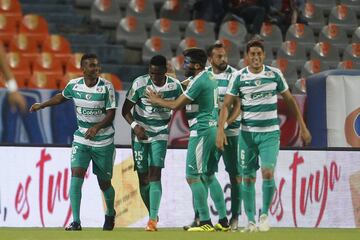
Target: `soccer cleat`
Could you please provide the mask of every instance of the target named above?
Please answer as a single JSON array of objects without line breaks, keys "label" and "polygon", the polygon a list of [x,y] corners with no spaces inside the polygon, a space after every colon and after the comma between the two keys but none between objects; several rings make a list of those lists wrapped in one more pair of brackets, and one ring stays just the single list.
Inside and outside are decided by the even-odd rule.
[{"label": "soccer cleat", "polygon": [[259,225],[258,227],[259,231],[264,232],[269,231],[270,229],[269,221],[268,218],[267,214],[263,214],[261,215],[260,216]]},{"label": "soccer cleat", "polygon": [[238,219],[234,218],[231,218],[230,221],[230,228],[232,232],[234,232],[238,231]]},{"label": "soccer cleat", "polygon": [[255,223],[254,222],[250,222],[249,221],[248,226],[241,230],[242,233],[250,232],[249,233],[253,232],[257,232],[258,230]]},{"label": "soccer cleat", "polygon": [[215,228],[209,224],[207,224],[197,227],[192,227],[187,230],[187,231],[192,232],[214,232],[215,230]]},{"label": "soccer cleat", "polygon": [[113,229],[115,225],[115,219],[116,213],[115,211],[113,216],[111,216],[105,215],[105,221],[103,226],[103,230],[105,231],[109,231],[113,230]]},{"label": "soccer cleat", "polygon": [[65,227],[65,230],[68,231],[81,231],[82,229],[82,228],[80,224],[80,223],[73,221],[73,222],[68,225],[70,226]]},{"label": "soccer cleat", "polygon": [[186,231],[191,228],[194,227],[198,227],[200,226],[200,222],[199,218],[195,218],[193,222],[189,225],[183,226],[183,229]]},{"label": "soccer cleat", "polygon": [[218,222],[214,227],[216,231],[226,232],[229,231],[230,227],[228,223],[228,221],[226,217],[223,217],[225,218],[219,220],[219,224]]},{"label": "soccer cleat", "polygon": [[153,232],[158,230],[157,227],[157,221],[150,219],[148,222],[146,227],[145,228],[146,231],[150,231]]}]

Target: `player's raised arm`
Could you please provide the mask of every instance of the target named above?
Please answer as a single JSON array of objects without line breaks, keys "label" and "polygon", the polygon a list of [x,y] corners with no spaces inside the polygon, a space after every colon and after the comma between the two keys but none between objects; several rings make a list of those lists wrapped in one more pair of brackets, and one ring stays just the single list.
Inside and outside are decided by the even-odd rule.
[{"label": "player's raised arm", "polygon": [[60,104],[68,100],[68,99],[63,96],[62,93],[58,93],[50,99],[42,103],[35,103],[30,107],[29,111],[31,112],[35,112],[44,108]]}]

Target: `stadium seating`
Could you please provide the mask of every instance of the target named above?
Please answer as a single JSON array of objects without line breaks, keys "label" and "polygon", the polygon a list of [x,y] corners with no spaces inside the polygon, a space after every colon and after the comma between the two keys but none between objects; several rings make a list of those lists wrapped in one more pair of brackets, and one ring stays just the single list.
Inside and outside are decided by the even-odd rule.
[{"label": "stadium seating", "polygon": [[282,34],[280,28],[276,25],[264,22],[262,25],[260,32],[260,35],[263,40],[264,40],[265,45],[267,45],[271,47],[273,51],[275,51],[279,48],[280,48],[283,41]]},{"label": "stadium seating", "polygon": [[211,23],[201,19],[196,19],[189,22],[185,30],[185,37],[189,37],[194,38],[199,42],[202,42],[206,47],[209,46],[215,42],[215,36],[214,27],[213,23]]},{"label": "stadium seating", "polygon": [[227,39],[231,41],[239,47],[241,48],[244,47],[245,43],[245,38],[247,34],[247,30],[244,24],[234,20],[230,20],[225,22],[221,24],[218,38],[221,39]]},{"label": "stadium seating", "polygon": [[184,28],[186,27],[191,18],[190,11],[186,2],[185,1],[177,0],[168,0],[166,1],[165,1],[160,10],[160,18],[167,18],[177,22],[179,22],[180,26]]},{"label": "stadium seating", "polygon": [[17,81],[19,88],[23,88],[27,87],[28,83],[30,80],[31,74],[31,70],[30,65],[26,58],[22,57],[20,52],[7,52],[6,56],[8,64],[14,76]]},{"label": "stadium seating", "polygon": [[295,85],[296,80],[297,82],[298,77],[296,69],[296,67],[293,63],[288,61],[287,59],[281,58],[277,58],[277,59],[272,61],[271,66],[275,67],[280,69],[282,73],[288,84],[291,91],[294,91]]},{"label": "stadium seating", "polygon": [[22,18],[22,11],[21,6],[19,0],[0,0],[0,13],[5,15],[9,20],[10,21],[15,21],[17,25],[19,24]]},{"label": "stadium seating", "polygon": [[217,40],[220,42],[224,45],[227,54],[228,60],[228,62],[231,66],[236,67],[240,58],[240,49],[238,46],[228,39],[224,38]]},{"label": "stadium seating", "polygon": [[337,25],[333,24],[327,24],[329,25],[325,25],[322,29],[319,36],[319,42],[327,42],[338,48],[340,50],[344,49],[348,44],[348,40],[347,35],[344,29],[338,27]]},{"label": "stadium seating", "polygon": [[[64,73],[62,66],[59,60],[55,58],[54,54],[50,52],[41,52],[35,60],[33,67],[33,75],[35,75],[38,77],[35,79],[39,79],[43,80],[44,79],[41,75],[46,75],[48,80],[53,81],[57,84],[55,85],[58,86],[58,84],[61,80]],[[41,73],[42,74],[37,74],[37,73]]]},{"label": "stadium seating", "polygon": [[179,80],[183,80],[184,78],[184,71],[183,67],[184,61],[184,55],[183,57],[182,53],[171,58],[170,62],[175,71],[175,73],[177,77]]},{"label": "stadium seating", "polygon": [[356,12],[359,17],[360,15],[360,1],[356,0],[340,0],[340,3],[344,5],[346,5],[350,8],[354,10]]},{"label": "stadium seating", "polygon": [[25,34],[28,38],[33,39],[34,39],[39,47],[42,44],[44,37],[49,34],[48,29],[48,24],[45,18],[39,15],[33,14],[26,14],[28,15],[24,15],[21,21],[19,29],[19,33]]},{"label": "stadium seating", "polygon": [[172,52],[171,47],[169,43],[164,41],[159,37],[154,36],[146,40],[146,41],[143,46],[142,51],[142,59],[143,63],[148,64],[153,56],[158,55],[158,54],[162,55],[167,59],[171,59],[173,55]]},{"label": "stadium seating", "polygon": [[162,40],[169,43],[173,49],[175,49],[181,40],[181,34],[178,23],[166,18],[161,18],[156,20],[153,24],[151,28],[150,35],[151,37],[156,36],[161,37]]},{"label": "stadium seating", "polygon": [[331,67],[329,68],[336,68],[340,59],[337,49],[329,43],[327,42],[318,42],[311,51],[310,55],[310,59],[318,59],[326,64],[327,64]]},{"label": "stadium seating", "polygon": [[110,73],[101,73],[101,77],[104,78],[109,81],[112,82],[113,85],[115,90],[118,91],[123,89],[122,84],[122,83],[119,77],[114,74]]},{"label": "stadium seating", "polygon": [[306,61],[301,71],[301,77],[305,77],[305,78],[311,75],[324,71],[329,70],[329,65],[328,65],[324,62],[318,59],[312,59],[307,61]]},{"label": "stadium seating", "polygon": [[355,62],[351,60],[346,60],[339,62],[339,63],[337,67],[337,69],[345,69],[343,70],[349,69],[347,70],[352,69],[360,69],[360,62]]},{"label": "stadium seating", "polygon": [[352,34],[358,26],[358,24],[355,12],[352,9],[345,5],[338,5],[334,7],[333,7],[329,16],[329,23],[335,24],[339,27],[344,29],[348,32],[346,33]]},{"label": "stadium seating", "polygon": [[308,53],[312,49],[315,44],[315,39],[313,30],[308,26],[304,24],[298,23],[290,25],[286,33],[285,41],[297,41],[298,44],[304,46],[304,47]]},{"label": "stadium seating", "polygon": [[176,55],[181,55],[185,49],[193,47],[196,47],[205,49],[205,46],[203,42],[201,42],[194,38],[190,37],[185,37],[187,38],[182,39],[178,46],[176,51]]},{"label": "stadium seating", "polygon": [[11,40],[13,36],[17,33],[17,27],[16,22],[12,20],[4,14],[0,13],[0,41],[4,43],[7,46]]},{"label": "stadium seating", "polygon": [[59,82],[55,80],[54,80],[52,76],[46,73],[40,71],[35,71],[30,79],[28,86],[29,88],[33,88],[52,89],[58,89],[59,87]]},{"label": "stadium seating", "polygon": [[130,0],[130,1],[127,6],[126,11],[126,16],[134,16],[146,23],[146,25],[149,29],[156,19],[156,15],[154,7],[152,3],[148,0]]},{"label": "stadium seating", "polygon": [[54,54],[55,58],[59,59],[61,63],[65,66],[67,61],[71,54],[71,48],[70,44],[68,40],[62,36],[57,34],[53,34],[45,37],[45,38],[42,45],[42,51],[47,52],[51,52]]},{"label": "stadium seating", "polygon": [[248,60],[246,56],[246,54],[244,57],[240,59],[237,65],[237,68],[240,69],[244,68],[244,67],[248,66]]},{"label": "stadium seating", "polygon": [[336,0],[307,0],[308,3],[312,3],[317,7],[320,9],[322,9],[325,14],[329,14],[329,13],[333,7],[334,6],[336,5]]},{"label": "stadium seating", "polygon": [[318,33],[325,24],[325,20],[323,12],[323,9],[319,8],[312,3],[311,2],[307,2],[305,5],[303,12],[303,15],[305,19],[308,23],[310,27],[314,30],[314,33]]},{"label": "stadium seating", "polygon": [[119,43],[123,44],[128,47],[141,48],[143,45],[146,38],[147,40],[147,34],[145,28],[145,23],[136,17],[132,16],[128,16],[126,17],[121,19],[117,27],[116,32],[116,42]]},{"label": "stadium seating", "polygon": [[9,44],[9,51],[21,53],[23,58],[26,58],[29,63],[32,64],[37,56],[39,52],[38,46],[37,45],[34,39],[30,39],[24,34],[18,34],[14,36],[13,37]]},{"label": "stadium seating", "polygon": [[356,65],[360,64],[360,43],[351,43],[353,44],[349,44],[345,49],[344,53],[343,60],[352,60]]},{"label": "stadium seating", "polygon": [[277,57],[280,58],[284,58],[295,65],[297,70],[300,70],[307,59],[306,56],[306,52],[304,46],[299,44],[295,41],[286,41],[282,43],[281,47],[278,51],[278,53]]},{"label": "stadium seating", "polygon": [[92,5],[94,1],[95,0],[75,0],[74,3],[75,1],[75,6],[79,7],[83,7],[90,8]]},{"label": "stadium seating", "polygon": [[104,27],[115,28],[120,20],[122,16],[118,2],[114,0],[94,0],[94,1],[91,7],[90,17],[92,22],[98,22],[100,26]]},{"label": "stadium seating", "polygon": [[352,35],[352,43],[360,43],[360,27],[358,27],[354,32]]}]

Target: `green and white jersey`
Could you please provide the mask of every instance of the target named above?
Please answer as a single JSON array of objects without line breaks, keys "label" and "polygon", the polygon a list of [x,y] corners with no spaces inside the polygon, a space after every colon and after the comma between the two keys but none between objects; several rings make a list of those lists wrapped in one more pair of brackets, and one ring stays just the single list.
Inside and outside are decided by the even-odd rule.
[{"label": "green and white jersey", "polygon": [[279,121],[277,111],[277,93],[282,93],[288,90],[288,86],[280,70],[276,68],[264,65],[263,66],[263,71],[257,74],[254,74],[249,71],[248,67],[243,68],[234,74],[230,82],[227,92],[228,94],[241,97],[241,130],[252,132],[267,132],[279,130]]},{"label": "green and white jersey", "polygon": [[86,86],[84,77],[74,79],[70,80],[62,92],[63,96],[68,99],[73,99],[75,104],[78,127],[74,134],[74,142],[76,142],[85,145],[99,147],[106,146],[113,143],[114,129],[113,125],[100,129],[94,138],[90,139],[85,139],[84,136],[87,130],[104,119],[107,110],[111,109],[115,109],[117,105],[114,88],[111,82],[99,77],[96,85],[92,87]]},{"label": "green and white jersey", "polygon": [[[168,128],[168,124],[171,118],[172,112],[170,109],[158,106],[154,106],[150,103],[145,95],[148,88],[155,92],[161,95],[163,99],[170,100],[174,100],[182,94],[182,90],[181,83],[176,79],[166,76],[166,82],[163,86],[159,87],[154,84],[148,74],[146,74],[135,79],[132,84],[131,88],[127,91],[127,99],[135,104],[133,114],[134,120],[143,127],[145,128],[148,139],[140,141],[146,143],[159,140],[163,140],[167,141],[169,133]],[[135,141],[139,141],[135,135]]]},{"label": "green and white jersey", "polygon": [[[212,71],[212,67],[207,68],[207,70],[212,72],[214,76],[217,81],[218,87],[218,105],[221,109],[224,99],[232,74],[236,72],[238,70],[228,65],[224,72],[217,74],[213,73]],[[241,117],[239,114],[239,117],[231,124],[225,129],[225,132],[226,136],[236,136],[239,134],[239,130]]]},{"label": "green and white jersey", "polygon": [[184,95],[193,102],[190,104],[186,105],[186,115],[190,128],[190,137],[195,136],[201,136],[206,134],[210,127],[216,127],[217,121],[216,113],[214,115],[214,109],[218,107],[217,104],[217,84],[216,80],[211,72],[204,70],[194,77],[191,77],[189,84],[184,94]]}]

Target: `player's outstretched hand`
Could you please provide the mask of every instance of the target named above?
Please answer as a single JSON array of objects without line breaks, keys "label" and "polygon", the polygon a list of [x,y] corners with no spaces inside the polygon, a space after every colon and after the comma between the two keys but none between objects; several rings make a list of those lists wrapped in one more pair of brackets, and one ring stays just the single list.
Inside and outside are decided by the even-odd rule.
[{"label": "player's outstretched hand", "polygon": [[142,126],[138,124],[138,126],[137,124],[134,128],[134,132],[138,139],[141,140],[147,140],[148,138],[146,134],[145,130]]},{"label": "player's outstretched hand", "polygon": [[148,100],[151,104],[155,104],[154,105],[158,103],[158,102],[161,98],[160,96],[156,94],[157,93],[153,91],[153,90],[149,88],[147,89],[145,94],[148,99]]},{"label": "player's outstretched hand", "polygon": [[229,144],[227,143],[227,139],[223,129],[219,129],[219,127],[217,131],[216,144],[217,148],[223,151],[224,149],[224,145],[225,145]]},{"label": "player's outstretched hand", "polygon": [[42,109],[41,104],[42,103],[35,103],[30,107],[29,112],[35,112]]}]

